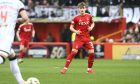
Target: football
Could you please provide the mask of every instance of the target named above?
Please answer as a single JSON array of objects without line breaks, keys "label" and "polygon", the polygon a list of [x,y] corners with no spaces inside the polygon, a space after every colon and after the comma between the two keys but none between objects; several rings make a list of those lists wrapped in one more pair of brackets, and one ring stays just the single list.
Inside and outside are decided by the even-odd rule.
[{"label": "football", "polygon": [[40,84],[40,83],[38,79],[34,77],[31,77],[27,79],[27,83],[30,84]]}]

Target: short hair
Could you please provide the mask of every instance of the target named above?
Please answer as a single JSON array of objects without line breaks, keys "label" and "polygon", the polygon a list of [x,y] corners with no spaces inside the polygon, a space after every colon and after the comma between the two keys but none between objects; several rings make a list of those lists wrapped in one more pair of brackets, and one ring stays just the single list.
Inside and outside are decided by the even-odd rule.
[{"label": "short hair", "polygon": [[80,3],[78,3],[78,8],[82,8],[87,6],[86,3],[82,2]]}]

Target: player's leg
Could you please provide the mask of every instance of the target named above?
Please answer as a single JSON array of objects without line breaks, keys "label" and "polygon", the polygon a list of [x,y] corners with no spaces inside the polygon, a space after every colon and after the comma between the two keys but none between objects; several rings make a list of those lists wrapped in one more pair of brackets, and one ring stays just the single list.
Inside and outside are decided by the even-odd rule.
[{"label": "player's leg", "polygon": [[19,55],[18,63],[22,63],[23,61],[23,59],[26,53],[26,46],[27,44],[25,40],[22,40],[20,44],[20,48]]},{"label": "player's leg", "polygon": [[61,74],[65,74],[73,58],[77,53],[80,47],[81,48],[83,44],[83,42],[75,42],[74,41],[73,46],[71,53],[67,56],[65,65],[63,69],[61,70]]},{"label": "player's leg", "polygon": [[[16,78],[19,82],[19,84],[24,84],[24,82],[22,78],[22,76],[20,76],[20,72],[17,64],[17,60],[13,60],[15,59],[15,54],[10,55],[9,52],[4,51],[1,50],[0,53],[0,64],[3,64],[6,57],[7,59],[7,57],[11,60],[10,63],[10,67],[12,72],[16,77]],[[9,47],[10,46],[6,47],[8,46],[5,47],[7,50],[8,51]],[[4,49],[4,47],[2,48]],[[1,60],[1,58],[2,58],[2,59]]]},{"label": "player's leg", "polygon": [[5,58],[7,58],[9,53],[7,51],[9,47],[10,46],[12,45],[6,45],[9,44],[9,41],[7,41],[11,39],[6,40],[8,39],[2,36],[7,36],[2,34],[5,34],[3,33],[2,32],[1,30],[0,35],[0,64],[4,64],[5,60]]},{"label": "player's leg", "polygon": [[61,70],[61,74],[65,74],[73,58],[77,53],[79,51],[76,49],[72,49],[71,53],[67,56],[65,65],[63,69]]},{"label": "player's leg", "polygon": [[0,64],[3,64],[5,62],[5,58],[2,56],[0,56]]},{"label": "player's leg", "polygon": [[0,50],[0,64],[4,64],[5,60],[5,58],[7,58],[9,54],[7,52]]},{"label": "player's leg", "polygon": [[11,53],[8,58],[9,58],[10,63],[10,67],[11,71],[16,79],[18,83],[19,84],[25,84],[25,81],[24,81],[22,76],[18,65],[17,58],[13,49],[11,49]]},{"label": "player's leg", "polygon": [[95,56],[94,52],[93,43],[91,42],[87,42],[85,46],[88,52],[88,65],[87,72],[91,74],[95,73],[96,72],[92,70],[92,68],[94,60],[94,56]]},{"label": "player's leg", "polygon": [[94,49],[90,49],[89,51],[88,49],[88,67],[87,72],[91,74],[94,73],[96,72],[92,70],[92,67],[94,62],[94,58],[95,54],[94,53]]},{"label": "player's leg", "polygon": [[21,44],[20,47],[19,52],[18,63],[22,63],[23,62],[23,58],[25,53],[24,52],[24,45]]}]

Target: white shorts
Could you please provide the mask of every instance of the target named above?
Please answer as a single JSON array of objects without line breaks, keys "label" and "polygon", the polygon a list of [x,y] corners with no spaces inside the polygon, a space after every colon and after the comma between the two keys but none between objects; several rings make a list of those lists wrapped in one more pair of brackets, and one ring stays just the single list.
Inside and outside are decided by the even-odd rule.
[{"label": "white shorts", "polygon": [[5,53],[10,54],[11,53],[11,49],[13,41],[13,39],[11,37],[10,39],[3,37],[5,38],[0,37],[0,51],[7,52]]}]

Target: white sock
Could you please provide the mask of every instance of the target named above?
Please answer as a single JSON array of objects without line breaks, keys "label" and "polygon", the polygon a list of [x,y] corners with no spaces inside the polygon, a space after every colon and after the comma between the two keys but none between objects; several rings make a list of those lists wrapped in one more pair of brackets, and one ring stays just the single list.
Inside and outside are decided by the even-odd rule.
[{"label": "white sock", "polygon": [[69,69],[66,67],[64,67],[64,69]]},{"label": "white sock", "polygon": [[92,70],[92,68],[87,68],[87,70]]},{"label": "white sock", "polygon": [[17,61],[17,59],[10,61],[10,68],[18,83],[19,84],[24,84],[24,81],[21,74]]},{"label": "white sock", "polygon": [[0,55],[0,64],[4,63],[3,62],[3,59]]}]

